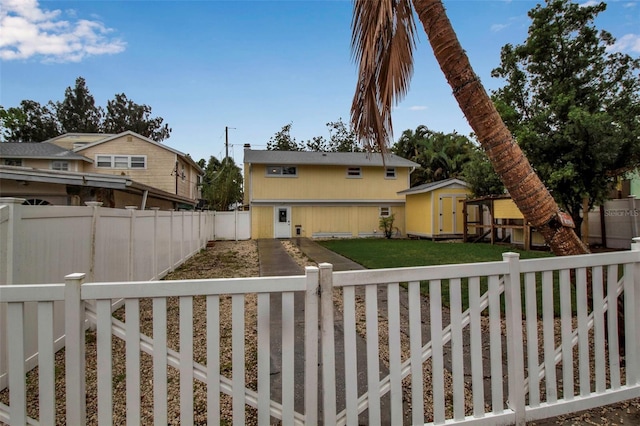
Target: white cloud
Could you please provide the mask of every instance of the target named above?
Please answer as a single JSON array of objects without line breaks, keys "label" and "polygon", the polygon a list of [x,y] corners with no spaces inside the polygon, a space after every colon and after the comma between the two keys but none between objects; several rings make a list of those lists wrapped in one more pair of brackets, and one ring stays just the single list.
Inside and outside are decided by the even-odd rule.
[{"label": "white cloud", "polygon": [[492,24],[490,28],[491,32],[498,32],[508,27],[510,25],[508,24]]},{"label": "white cloud", "polygon": [[416,105],[418,106],[412,106],[408,108],[411,111],[420,111],[428,109],[428,107],[426,106]]},{"label": "white cloud", "polygon": [[586,7],[595,6],[599,4],[600,2],[601,1],[589,0],[587,1],[578,5],[581,7]]},{"label": "white cloud", "polygon": [[622,6],[625,8],[633,8],[637,5],[636,4],[635,2],[628,2],[630,3],[626,3]]},{"label": "white cloud", "polygon": [[[91,55],[116,54],[125,50],[126,43],[118,38],[112,38],[107,35],[114,31],[97,20],[85,20],[81,19],[73,21],[64,20],[60,10],[49,11],[41,9],[37,0],[0,0],[0,60],[19,60],[40,57],[43,61],[62,62],[78,62]],[[75,12],[66,10],[65,15],[71,18],[75,18]]]},{"label": "white cloud", "polygon": [[640,53],[640,35],[636,34],[627,34],[622,37],[617,39],[614,45],[608,47],[606,50],[616,52],[629,52]]}]

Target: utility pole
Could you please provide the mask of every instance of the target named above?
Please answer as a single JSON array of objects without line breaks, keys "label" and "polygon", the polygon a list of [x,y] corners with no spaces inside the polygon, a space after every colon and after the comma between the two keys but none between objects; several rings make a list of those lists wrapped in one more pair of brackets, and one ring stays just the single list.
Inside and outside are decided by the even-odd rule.
[{"label": "utility pole", "polygon": [[225,159],[228,158],[228,149],[229,145],[228,132],[229,129],[234,129],[236,128],[231,128],[227,126],[225,126]]}]

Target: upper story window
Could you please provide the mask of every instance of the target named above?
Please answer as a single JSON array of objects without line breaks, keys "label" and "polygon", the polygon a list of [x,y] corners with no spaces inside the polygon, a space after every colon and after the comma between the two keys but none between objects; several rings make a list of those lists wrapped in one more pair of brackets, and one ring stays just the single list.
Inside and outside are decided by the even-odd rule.
[{"label": "upper story window", "polygon": [[22,166],[22,159],[5,159],[4,161],[4,165],[11,166]]},{"label": "upper story window", "polygon": [[293,177],[297,176],[297,166],[279,165],[269,165],[266,170],[267,176]]},{"label": "upper story window", "polygon": [[116,155],[96,155],[96,168],[134,169],[146,169],[146,156]]},{"label": "upper story window", "polygon": [[382,206],[380,207],[380,211],[379,213],[380,217],[390,217],[391,215],[391,207],[387,206]]},{"label": "upper story window", "polygon": [[362,177],[362,172],[361,167],[351,167],[347,168],[347,177],[350,178],[357,178]]},{"label": "upper story window", "polygon": [[385,170],[385,178],[388,179],[395,179],[396,177],[396,169],[393,167],[387,167]]},{"label": "upper story window", "polygon": [[69,171],[69,162],[67,161],[52,161],[51,166],[52,170]]}]

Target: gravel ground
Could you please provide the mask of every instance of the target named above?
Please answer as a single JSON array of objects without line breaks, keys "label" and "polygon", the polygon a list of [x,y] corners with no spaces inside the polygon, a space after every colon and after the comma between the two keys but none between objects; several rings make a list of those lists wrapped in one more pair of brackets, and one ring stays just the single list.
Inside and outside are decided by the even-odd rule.
[{"label": "gravel ground", "polygon": [[[259,275],[259,263],[256,243],[252,241],[231,242],[221,241],[203,251],[165,278],[169,280],[212,278],[247,277]],[[543,426],[558,425],[640,425],[640,397],[626,402],[534,423]],[[113,338],[113,384],[114,424],[124,423],[126,418],[125,393],[124,342]],[[255,296],[250,295],[245,299],[246,317],[245,340],[247,347],[245,380],[249,388],[256,390],[256,325]],[[87,331],[87,409],[89,425],[97,424],[96,414],[97,410],[95,332]],[[153,423],[152,358],[143,353],[141,357],[141,406],[142,423],[147,424]],[[170,424],[179,424],[179,372],[169,366],[168,377],[168,398],[167,407]],[[56,382],[57,424],[65,425],[64,408],[64,349],[56,355]],[[168,317],[167,332],[169,347],[179,351],[178,334],[178,303],[175,297],[167,302]],[[231,348],[230,299],[222,297],[220,307],[221,329],[221,348]],[[206,424],[206,386],[196,381],[194,385],[194,419],[197,424]],[[38,376],[36,368],[27,376],[28,415],[37,419],[38,403]],[[194,298],[194,341],[204,341],[205,304],[203,298]],[[150,300],[141,300],[140,307],[142,333],[152,336],[152,312]],[[301,266],[314,265],[293,244],[284,241],[285,248]],[[221,399],[221,423],[231,422],[231,398],[224,395]],[[222,374],[231,376],[231,350],[220,350]],[[431,420],[430,382],[425,379],[425,399],[424,404],[427,421]],[[197,362],[206,364],[206,344],[194,345],[194,357]],[[380,315],[380,348],[388,347],[385,318]],[[359,319],[364,317],[364,298],[358,296],[356,314]],[[402,353],[408,354],[409,341],[406,333],[401,334]],[[255,410],[247,409],[247,424],[256,424]],[[5,390],[0,393],[0,403],[9,404],[9,392]],[[338,313],[342,310],[340,293],[336,292],[334,299]],[[431,365],[428,361],[424,366],[423,377],[428,378],[431,374]],[[451,376],[445,370],[445,388],[451,389]],[[388,354],[383,348],[380,357],[384,364],[388,366]],[[465,406],[470,409],[470,393],[467,387],[465,394]],[[124,320],[124,308],[115,312],[117,319]],[[408,395],[409,383],[408,377],[403,384],[405,395]],[[358,332],[365,336],[365,330],[359,327]]]}]

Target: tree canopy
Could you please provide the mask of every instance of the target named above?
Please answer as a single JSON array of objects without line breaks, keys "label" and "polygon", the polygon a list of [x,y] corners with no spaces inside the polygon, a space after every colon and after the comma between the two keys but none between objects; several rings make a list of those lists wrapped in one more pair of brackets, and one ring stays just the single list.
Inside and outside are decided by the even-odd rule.
[{"label": "tree canopy", "polygon": [[129,130],[156,141],[160,142],[170,137],[171,129],[161,117],[152,117],[152,107],[144,104],[138,104],[127,98],[124,93],[116,94],[113,100],[108,101],[106,113],[102,107],[96,105],[84,78],[78,76],[74,87],[66,87],[63,101],[49,101],[45,106],[31,100],[22,100],[19,106],[6,108],[0,106],[0,137],[2,141],[23,142],[40,142],[67,133],[118,133]]},{"label": "tree canopy", "polygon": [[464,166],[470,159],[475,146],[469,138],[456,132],[447,133],[432,131],[422,124],[413,131],[409,129],[404,131],[396,143],[392,146],[391,151],[402,157],[419,163],[422,167],[414,171],[411,175],[411,186],[461,176]]},{"label": "tree canopy", "polygon": [[538,173],[557,201],[573,218],[578,230],[581,222],[580,213],[584,197],[589,199],[589,207],[601,202],[608,193],[616,175],[640,164],[640,60],[612,50],[615,39],[607,31],[597,31],[593,19],[607,8],[604,3],[588,6],[581,6],[566,0],[547,0],[544,6],[538,5],[528,13],[532,21],[526,41],[520,45],[505,45],[501,52],[501,65],[493,71],[492,76],[505,79],[506,85],[493,93],[493,98],[504,120]]},{"label": "tree canopy", "polygon": [[283,126],[281,130],[277,132],[270,139],[267,144],[267,150],[296,151],[337,152],[361,152],[362,148],[359,144],[357,139],[353,130],[349,127],[340,118],[336,121],[326,123],[329,133],[329,140],[322,136],[316,136],[305,142],[299,142],[291,135],[291,131],[293,123],[289,123]]},{"label": "tree canopy", "polygon": [[[220,161],[212,155],[208,161],[205,167],[203,167],[205,174],[203,179],[202,196],[207,202],[209,208],[218,211],[228,211],[234,204],[242,201],[243,197],[242,185],[243,181],[241,170],[235,163],[232,157],[228,157]],[[202,159],[197,163],[202,164],[206,161]]]}]

